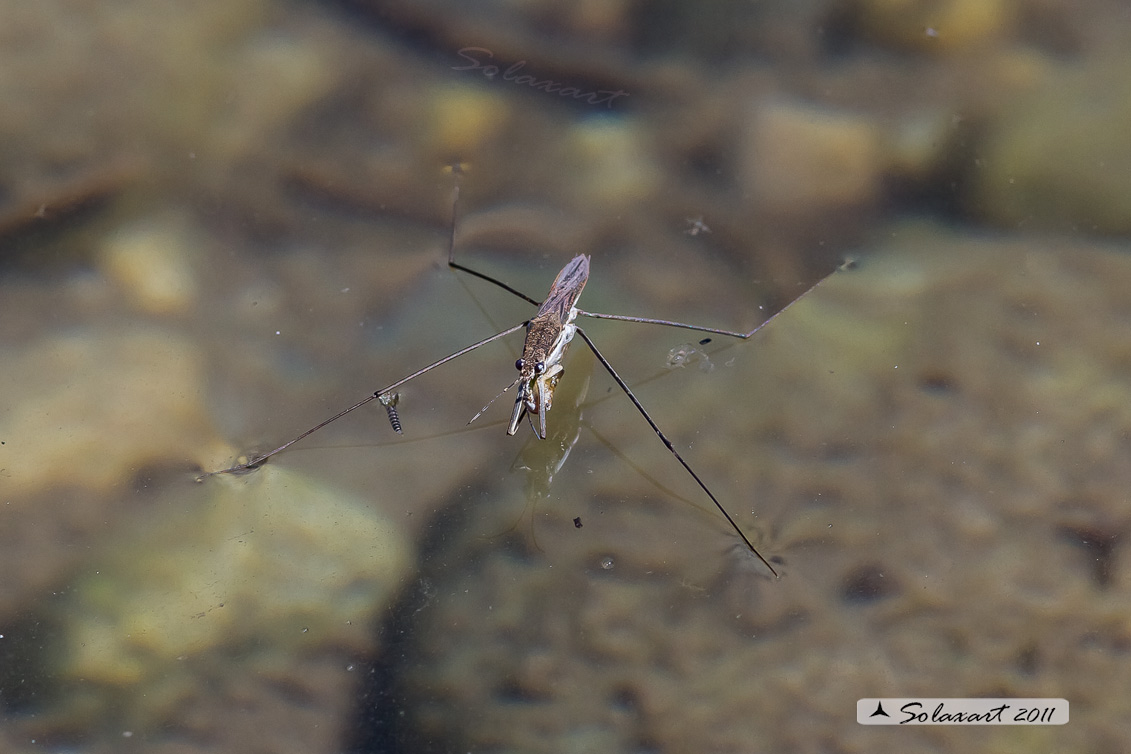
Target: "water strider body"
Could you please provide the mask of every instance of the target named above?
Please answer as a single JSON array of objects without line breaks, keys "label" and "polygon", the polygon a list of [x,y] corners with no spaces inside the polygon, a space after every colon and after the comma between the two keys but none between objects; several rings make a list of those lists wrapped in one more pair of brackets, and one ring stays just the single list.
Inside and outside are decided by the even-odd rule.
[{"label": "water strider body", "polygon": [[[546,439],[546,416],[551,407],[553,392],[564,369],[561,364],[569,345],[578,330],[574,322],[579,313],[575,305],[589,276],[589,256],[578,255],[560,271],[547,297],[534,317],[526,323],[527,332],[522,355],[514,364],[519,372],[516,382],[520,387],[508,429],[508,435],[514,435],[524,415],[528,416],[533,430],[540,439]],[[538,416],[538,424],[534,423],[533,416]]]},{"label": "water strider body", "polygon": [[546,298],[540,302],[492,277],[457,263],[454,259],[454,235],[459,186],[457,181],[449,246],[449,266],[481,278],[539,307],[533,317],[444,357],[373,393],[274,449],[229,468],[203,475],[243,472],[256,468],[270,458],[345,415],[375,400],[385,407],[393,430],[401,435],[402,428],[396,409],[398,397],[396,389],[413,379],[480,347],[524,328],[526,333],[522,356],[514,363],[519,375],[468,422],[473,422],[501,395],[517,385],[518,391],[507,433],[514,436],[524,416],[539,439],[547,437],[547,415],[551,408],[554,391],[564,372],[562,361],[572,339],[579,335],[671,453],[710,499],[749,549],[777,576],[776,570],[756,548],[713,493],[675,448],[625,382],[588,336],[575,322],[579,316],[661,325],[746,339],[752,336],[821,283],[822,279],[751,331],[742,333],[664,320],[584,311],[575,306],[589,277],[589,256],[583,254],[575,257],[559,272]]}]

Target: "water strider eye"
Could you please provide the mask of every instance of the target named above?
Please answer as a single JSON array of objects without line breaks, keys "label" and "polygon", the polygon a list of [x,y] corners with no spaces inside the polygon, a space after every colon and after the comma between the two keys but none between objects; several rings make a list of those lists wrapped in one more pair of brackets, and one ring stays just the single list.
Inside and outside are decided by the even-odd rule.
[{"label": "water strider eye", "polygon": [[516,360],[515,365],[516,370],[522,371],[524,364],[524,359],[520,358]]},{"label": "water strider eye", "polygon": [[540,361],[535,363],[534,370],[535,374],[540,374],[544,373],[546,368],[544,362]]}]

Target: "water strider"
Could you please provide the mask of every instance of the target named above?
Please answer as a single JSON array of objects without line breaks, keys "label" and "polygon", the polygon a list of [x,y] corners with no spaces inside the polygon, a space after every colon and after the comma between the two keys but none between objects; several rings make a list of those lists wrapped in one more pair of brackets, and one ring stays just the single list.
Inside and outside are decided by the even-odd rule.
[{"label": "water strider", "polygon": [[562,362],[570,342],[578,334],[601,364],[630,400],[662,442],[714,504],[749,549],[777,576],[777,572],[758,550],[699,476],[679,453],[621,377],[589,337],[576,323],[578,316],[660,325],[744,339],[750,338],[828,278],[822,278],[776,313],[748,332],[737,332],[665,320],[585,311],[575,306],[589,277],[590,256],[582,254],[574,257],[557,275],[546,298],[540,302],[497,279],[458,263],[453,257],[459,190],[459,169],[457,165],[449,243],[449,266],[489,282],[539,307],[533,317],[448,355],[382,388],[274,449],[231,467],[202,475],[201,479],[210,475],[242,472],[256,468],[270,458],[338,419],[375,400],[385,408],[394,431],[401,435],[402,427],[396,408],[399,395],[394,391],[407,382],[478,348],[524,328],[526,335],[521,357],[514,363],[519,375],[467,422],[472,423],[500,396],[517,386],[518,390],[507,433],[514,436],[525,416],[538,439],[546,439],[546,423],[556,386],[564,371]]}]

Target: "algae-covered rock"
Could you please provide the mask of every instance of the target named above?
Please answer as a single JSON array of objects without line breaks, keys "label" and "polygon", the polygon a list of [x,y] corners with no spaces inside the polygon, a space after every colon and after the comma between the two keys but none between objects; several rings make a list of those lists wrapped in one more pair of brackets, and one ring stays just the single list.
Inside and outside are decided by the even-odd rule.
[{"label": "algae-covered rock", "polygon": [[882,135],[876,122],[868,116],[825,108],[794,101],[773,100],[761,103],[749,122],[744,141],[743,177],[758,204],[779,213],[811,213],[813,207],[869,206],[877,198],[884,163],[881,149]]},{"label": "algae-covered rock", "polygon": [[215,442],[203,397],[203,355],[187,340],[169,331],[143,326],[122,328],[96,327],[51,336],[29,346],[0,349],[4,367],[0,372],[0,391],[5,396],[0,411],[0,439],[4,440],[2,466],[6,468],[4,483],[7,494],[18,498],[56,487],[76,487],[105,493],[129,478],[143,465],[195,456],[201,447]]},{"label": "algae-covered rock", "polygon": [[1018,225],[1068,228],[1122,234],[1131,230],[1131,148],[1126,135],[1131,116],[1131,69],[1122,61],[1100,59],[1085,66],[1061,69],[1044,77],[1040,87],[1011,105],[988,129],[977,171],[973,175],[969,205],[975,213],[1009,229]]},{"label": "algae-covered rock", "polygon": [[115,281],[131,304],[143,312],[161,315],[186,313],[199,302],[199,284],[194,267],[196,242],[188,222],[172,213],[163,216],[134,221],[120,228],[107,239],[99,257],[100,267],[107,277]]},{"label": "algae-covered rock", "polygon": [[200,668],[220,665],[236,673],[249,666],[274,669],[290,664],[292,655],[307,656],[328,651],[364,652],[372,648],[372,621],[394,596],[411,566],[409,543],[373,503],[340,492],[324,484],[280,468],[267,467],[248,476],[213,476],[162,505],[171,513],[142,527],[75,582],[63,606],[64,638],[58,673],[64,680],[85,682],[90,708],[124,707],[130,720],[154,720],[175,710],[179,690],[200,687],[191,680]]},{"label": "algae-covered rock", "polygon": [[622,206],[653,195],[662,187],[662,176],[646,147],[646,134],[640,122],[632,119],[589,118],[574,126],[569,135],[570,154],[583,169],[578,172],[578,176],[586,176],[584,180],[577,178],[571,192],[578,201],[587,201],[600,206]]}]

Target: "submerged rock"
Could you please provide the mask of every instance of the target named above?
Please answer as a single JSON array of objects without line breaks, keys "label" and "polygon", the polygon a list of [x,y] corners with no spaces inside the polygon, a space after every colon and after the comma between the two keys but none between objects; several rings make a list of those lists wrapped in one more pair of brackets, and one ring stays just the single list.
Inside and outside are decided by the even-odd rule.
[{"label": "submerged rock", "polygon": [[372,649],[371,622],[392,599],[410,569],[411,553],[407,540],[373,503],[348,495],[318,481],[270,465],[250,475],[210,477],[201,487],[183,487],[163,505],[166,515],[145,525],[110,550],[108,558],[79,579],[62,605],[63,637],[57,676],[83,687],[89,710],[120,709],[131,724],[161,723],[176,714],[183,696],[201,688],[201,672],[212,678],[219,668],[235,677],[253,668],[280,673],[304,659],[332,652],[366,653]]},{"label": "submerged rock", "polygon": [[4,442],[5,492],[16,499],[58,488],[80,488],[94,492],[109,492],[147,464],[192,457],[215,440],[202,398],[203,356],[189,341],[168,330],[134,325],[125,328],[97,327],[51,336],[25,348],[1,349],[5,366],[0,381],[6,404],[0,411],[0,437]]},{"label": "submerged rock", "polygon": [[1019,98],[988,128],[978,169],[973,175],[968,204],[975,213],[1005,228],[1025,226],[1091,231],[1102,234],[1126,234],[1131,228],[1131,153],[1126,136],[1126,125],[1131,117],[1131,70],[1120,60],[1099,58],[1086,64],[1049,70],[1029,95]]}]

